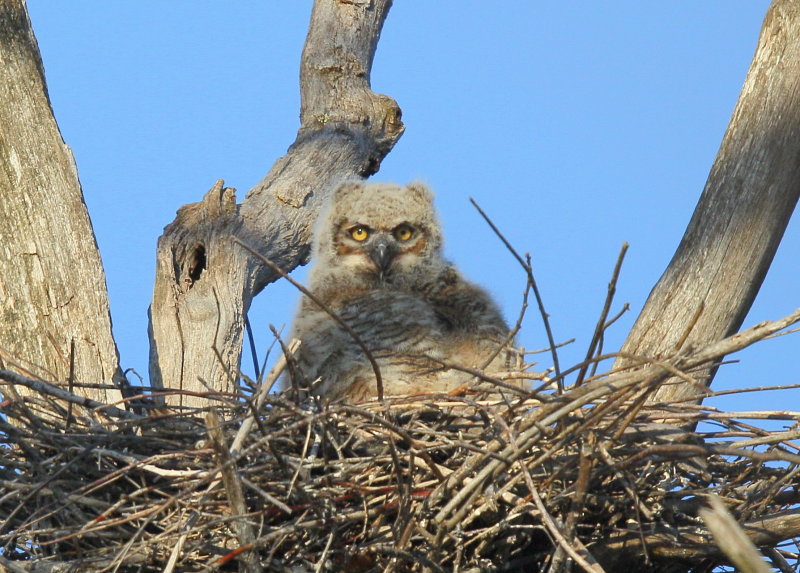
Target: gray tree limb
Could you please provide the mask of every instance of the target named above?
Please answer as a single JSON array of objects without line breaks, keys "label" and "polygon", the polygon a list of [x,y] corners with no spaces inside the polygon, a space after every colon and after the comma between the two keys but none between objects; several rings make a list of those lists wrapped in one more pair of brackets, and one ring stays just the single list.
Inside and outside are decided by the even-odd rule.
[{"label": "gray tree limb", "polygon": [[[775,0],[766,15],[754,57],[739,99],[701,197],[682,240],[666,271],[655,286],[621,350],[622,354],[658,359],[688,351],[724,338],[740,327],[765,277],[800,194],[800,0]],[[695,396],[702,390],[688,383],[671,383],[661,387],[651,396],[651,401],[674,400]],[[698,375],[700,383],[710,384],[716,369],[711,368]],[[614,367],[622,367],[632,362],[624,358],[618,360]]]},{"label": "gray tree limb", "polygon": [[[73,380],[109,384],[122,381],[117,351],[112,335],[105,276],[71,151],[63,140],[53,115],[47,91],[41,58],[25,4],[22,0],[0,0],[0,367],[28,376],[57,381]],[[111,386],[108,390],[84,388],[81,392],[100,402],[115,402],[122,396]],[[74,340],[74,360],[71,349]]]},{"label": "gray tree limb", "polygon": [[[315,0],[301,64],[301,125],[296,139],[285,156],[278,160],[260,183],[250,190],[241,204],[236,204],[235,191],[218,182],[201,202],[182,207],[159,240],[157,252],[157,275],[150,312],[150,375],[153,386],[179,390],[205,391],[207,386],[222,391],[232,391],[240,359],[244,318],[254,296],[278,276],[232,240],[237,237],[285,270],[291,270],[308,259],[311,227],[322,202],[334,186],[347,178],[371,176],[403,132],[399,106],[389,97],[371,92],[369,80],[374,53],[391,1],[346,2],[337,0]],[[196,406],[202,402],[186,396],[178,396],[171,403]]]}]

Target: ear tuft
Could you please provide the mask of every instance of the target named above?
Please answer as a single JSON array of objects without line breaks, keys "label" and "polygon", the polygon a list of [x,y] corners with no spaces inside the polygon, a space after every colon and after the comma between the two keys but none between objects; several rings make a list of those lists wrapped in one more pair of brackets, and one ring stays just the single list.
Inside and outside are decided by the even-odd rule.
[{"label": "ear tuft", "polygon": [[338,186],[332,195],[332,200],[337,201],[346,196],[350,193],[354,191],[363,189],[365,185],[364,181],[355,179],[345,181]]},{"label": "ear tuft", "polygon": [[407,185],[407,189],[413,194],[420,199],[425,201],[429,203],[433,203],[434,195],[430,188],[424,184],[420,182],[413,182]]}]

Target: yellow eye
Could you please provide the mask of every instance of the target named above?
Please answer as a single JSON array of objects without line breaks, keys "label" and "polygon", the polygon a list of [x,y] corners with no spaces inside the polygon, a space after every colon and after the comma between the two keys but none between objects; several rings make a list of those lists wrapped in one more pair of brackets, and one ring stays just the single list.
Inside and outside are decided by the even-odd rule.
[{"label": "yellow eye", "polygon": [[394,229],[394,235],[397,240],[405,242],[411,239],[414,234],[413,228],[405,224],[401,224]]},{"label": "yellow eye", "polygon": [[367,227],[363,226],[355,226],[349,230],[351,237],[358,242],[362,242],[366,240],[369,236],[369,231]]}]

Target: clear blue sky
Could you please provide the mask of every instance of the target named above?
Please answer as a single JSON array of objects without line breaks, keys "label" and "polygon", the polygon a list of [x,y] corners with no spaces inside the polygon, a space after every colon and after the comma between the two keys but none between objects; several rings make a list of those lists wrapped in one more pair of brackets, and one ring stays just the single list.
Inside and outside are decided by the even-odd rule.
[{"label": "clear blue sky", "polygon": [[[397,98],[408,130],[375,177],[402,183],[418,178],[433,186],[446,233],[448,257],[497,296],[510,320],[516,317],[524,284],[523,273],[466,200],[473,195],[520,252],[531,252],[535,271],[557,340],[578,339],[562,353],[562,365],[577,362],[583,356],[605,296],[607,282],[622,242],[630,243],[614,309],[629,301],[633,310],[611,330],[606,348],[617,348],[677,246],[708,174],[750,62],[768,0],[569,2],[487,2],[444,0],[428,2],[397,0],[386,23],[373,70],[373,88]],[[65,140],[73,149],[107,273],[115,332],[123,365],[147,374],[146,312],[152,291],[156,240],[179,206],[199,199],[218,177],[237,188],[241,199],[293,141],[298,124],[298,66],[311,6],[310,0],[271,2],[123,1],[29,0],[29,10],[43,55],[52,102]],[[800,334],[769,341],[736,356],[742,363],[723,367],[715,382],[715,389],[800,382],[796,365]],[[746,325],[780,317],[800,306],[800,223],[795,216]],[[261,350],[271,341],[267,325],[289,322],[298,297],[287,285],[270,286],[257,300],[251,318]],[[712,402],[723,407],[744,409],[800,406],[800,390]],[[547,346],[539,316],[531,309],[519,341],[530,349]]]}]

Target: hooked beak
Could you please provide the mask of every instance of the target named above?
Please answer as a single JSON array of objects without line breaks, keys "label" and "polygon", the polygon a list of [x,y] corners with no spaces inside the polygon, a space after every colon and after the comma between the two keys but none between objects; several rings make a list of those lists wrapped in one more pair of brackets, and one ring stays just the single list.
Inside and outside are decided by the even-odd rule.
[{"label": "hooked beak", "polygon": [[379,236],[370,246],[369,255],[371,259],[375,264],[378,269],[380,277],[383,278],[384,275],[388,270],[394,258],[395,254],[393,247],[387,239]]}]

